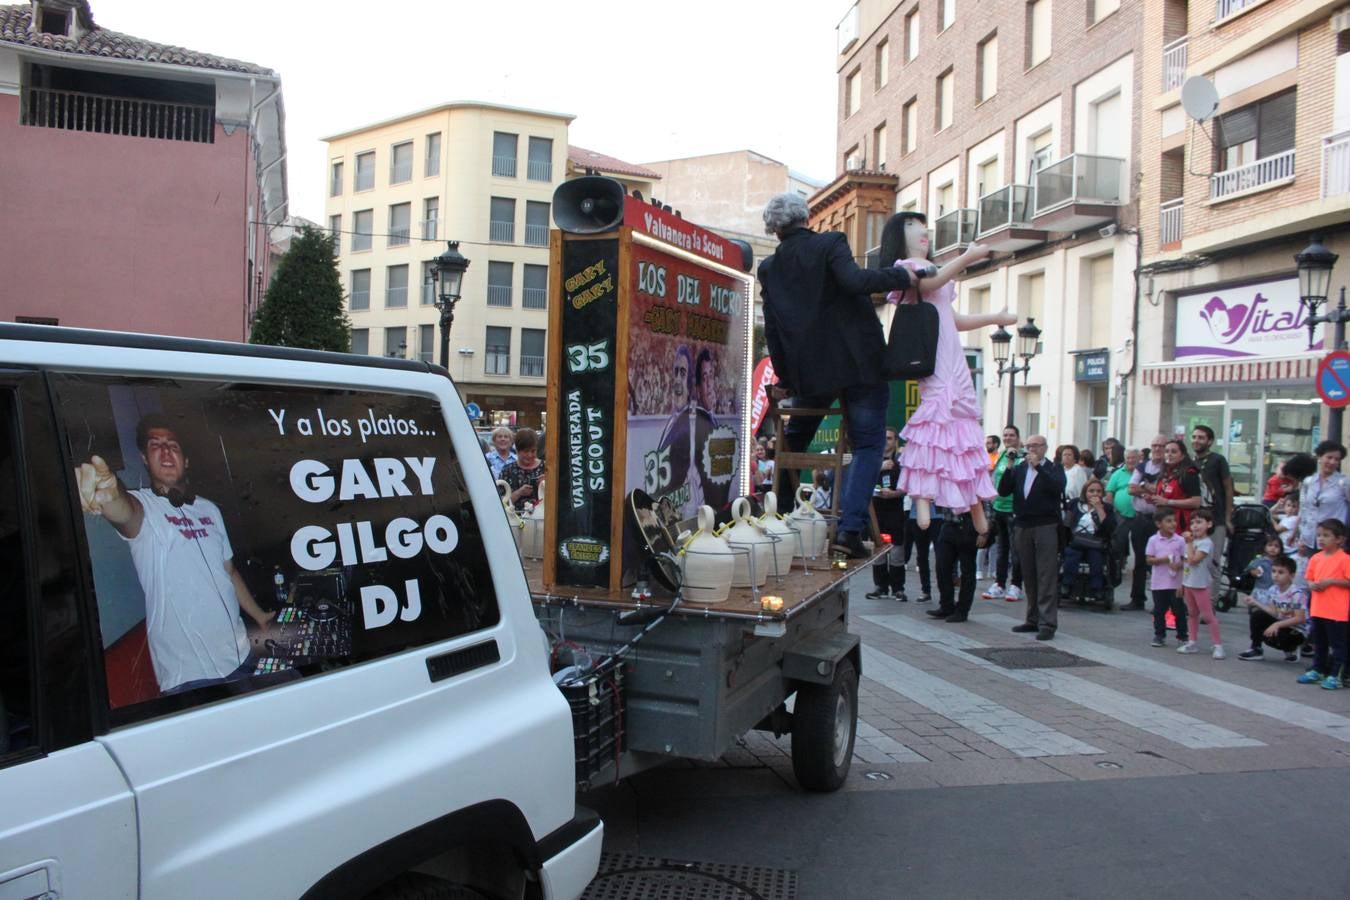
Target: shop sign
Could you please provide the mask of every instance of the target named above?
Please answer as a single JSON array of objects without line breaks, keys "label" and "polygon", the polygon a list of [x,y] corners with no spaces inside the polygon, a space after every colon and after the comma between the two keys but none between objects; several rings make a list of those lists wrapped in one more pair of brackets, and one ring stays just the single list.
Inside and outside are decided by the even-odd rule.
[{"label": "shop sign", "polygon": [[651,237],[704,258],[736,270],[741,270],[743,261],[741,249],[720,236],[658,207],[628,195],[625,199],[624,224]]},{"label": "shop sign", "polygon": [[[1177,308],[1175,359],[1212,357],[1241,358],[1282,357],[1307,353],[1309,349],[1305,310],[1300,302],[1297,278],[1292,278],[1238,286],[1204,290],[1178,295]],[[1321,349],[1320,341],[1312,349]]]},{"label": "shop sign", "polygon": [[1074,375],[1075,381],[1081,383],[1103,383],[1108,381],[1109,365],[1109,350],[1105,348],[1075,353]]}]

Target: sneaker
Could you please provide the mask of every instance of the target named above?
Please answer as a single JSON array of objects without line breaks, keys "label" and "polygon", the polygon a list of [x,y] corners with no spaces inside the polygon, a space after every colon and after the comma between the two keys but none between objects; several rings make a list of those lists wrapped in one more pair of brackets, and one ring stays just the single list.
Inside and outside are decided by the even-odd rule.
[{"label": "sneaker", "polygon": [[1334,675],[1329,675],[1321,682],[1320,687],[1327,690],[1332,690],[1341,689],[1343,685],[1341,679]]},{"label": "sneaker", "polygon": [[932,600],[931,594],[926,591],[918,597],[916,602],[920,603],[924,603],[929,602]]},{"label": "sneaker", "polygon": [[1331,676],[1324,676],[1315,669],[1309,669],[1297,678],[1296,682],[1300,684],[1308,684],[1321,683],[1325,678]]},{"label": "sneaker", "polygon": [[1243,652],[1238,655],[1238,658],[1242,660],[1259,660],[1264,658],[1264,654],[1262,649],[1254,648]]},{"label": "sneaker", "polygon": [[866,599],[872,600],[885,599],[889,598],[891,595],[888,589],[879,587],[865,594]]},{"label": "sneaker", "polygon": [[1197,643],[1194,641],[1183,641],[1178,647],[1176,652],[1183,654],[1193,654],[1197,653],[1199,649]]},{"label": "sneaker", "polygon": [[1165,646],[1165,638],[1161,637],[1154,637],[1150,643],[1150,646],[1156,648],[1160,648]]},{"label": "sneaker", "polygon": [[846,531],[840,531],[830,548],[832,552],[843,555],[846,559],[865,559],[869,555],[858,532]]},{"label": "sneaker", "polygon": [[903,603],[908,602],[908,598],[903,589],[893,595],[895,599],[899,602]]},{"label": "sneaker", "polygon": [[1293,651],[1287,651],[1284,655],[1284,660],[1287,662],[1293,662],[1297,661],[1298,657],[1297,652]]},{"label": "sneaker", "polygon": [[988,600],[998,600],[1005,598],[1005,592],[1003,588],[995,583],[981,594],[982,598]]},{"label": "sneaker", "polygon": [[1021,589],[1014,585],[1010,585],[1006,590],[1004,597],[1005,601],[1010,602],[1021,602],[1024,598]]},{"label": "sneaker", "polygon": [[1012,627],[1011,631],[1015,633],[1034,633],[1040,631],[1039,626],[1027,623],[1023,623]]},{"label": "sneaker", "polygon": [[983,571],[977,569],[974,574],[974,577],[977,581],[986,579],[989,576]]},{"label": "sneaker", "polygon": [[1226,658],[1225,650],[1221,644],[1217,644],[1213,646],[1212,655],[1212,659],[1221,660]]}]

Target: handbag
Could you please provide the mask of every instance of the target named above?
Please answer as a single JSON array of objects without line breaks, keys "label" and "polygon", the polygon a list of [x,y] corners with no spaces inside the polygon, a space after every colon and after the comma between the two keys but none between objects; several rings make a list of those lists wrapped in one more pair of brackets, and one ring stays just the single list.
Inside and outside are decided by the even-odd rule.
[{"label": "handbag", "polygon": [[882,377],[887,381],[924,378],[932,375],[935,370],[939,329],[940,325],[938,311],[931,303],[896,303],[882,363]]}]

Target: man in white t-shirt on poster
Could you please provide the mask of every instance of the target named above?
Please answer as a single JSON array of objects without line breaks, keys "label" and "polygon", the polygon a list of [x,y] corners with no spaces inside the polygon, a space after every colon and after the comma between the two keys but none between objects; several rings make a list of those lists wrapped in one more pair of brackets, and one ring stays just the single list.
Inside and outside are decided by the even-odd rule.
[{"label": "man in white t-shirt on poster", "polygon": [[189,457],[169,419],[150,413],[137,424],[136,441],[151,480],[151,487],[126,491],[103,459],[96,455],[75,470],[84,512],[103,516],[127,542],[146,600],[146,630],[156,678],[162,692],[181,691],[207,682],[247,677],[249,644],[240,609],[262,627],[276,614],[262,612],[233,563],[233,553],[218,506],[193,494],[188,482]]}]

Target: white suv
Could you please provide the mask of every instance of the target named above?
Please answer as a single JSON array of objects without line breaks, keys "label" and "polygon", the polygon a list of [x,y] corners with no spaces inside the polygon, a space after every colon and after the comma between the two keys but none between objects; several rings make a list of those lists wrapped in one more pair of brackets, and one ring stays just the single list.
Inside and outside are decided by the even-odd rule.
[{"label": "white suv", "polygon": [[519,560],[476,436],[447,375],[425,364],[297,350],[0,324],[0,889],[0,897],[277,897],[446,896],[576,897],[597,871],[602,832],[598,817],[575,806],[572,726],[567,704],[553,684]]}]

